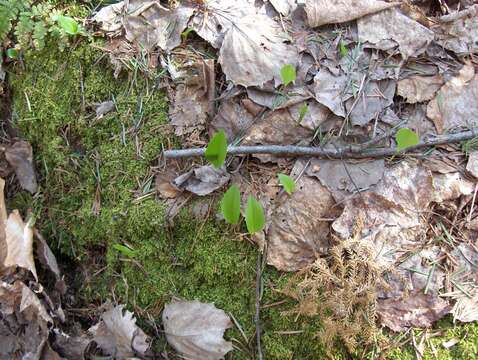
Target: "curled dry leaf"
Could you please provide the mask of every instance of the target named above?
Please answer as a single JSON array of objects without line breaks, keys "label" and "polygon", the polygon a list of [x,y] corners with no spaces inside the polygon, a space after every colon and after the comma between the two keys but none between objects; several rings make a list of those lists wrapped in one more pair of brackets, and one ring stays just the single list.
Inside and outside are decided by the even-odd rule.
[{"label": "curled dry leaf", "polygon": [[33,194],[38,190],[38,186],[33,163],[33,153],[31,145],[25,141],[16,142],[5,150],[5,156],[8,162],[13,168],[22,188]]},{"label": "curled dry leaf", "polygon": [[439,297],[433,294],[424,294],[423,291],[417,291],[410,293],[407,298],[381,300],[377,304],[377,310],[380,322],[394,331],[404,331],[411,327],[426,328],[431,327],[433,323],[441,318],[450,311],[450,307],[446,301]]},{"label": "curled dry leaf", "polygon": [[296,66],[298,59],[298,55],[297,50],[293,46],[289,44],[289,40],[279,24],[264,14],[255,14],[246,16],[238,20],[234,27],[230,28],[227,32],[220,50],[219,61],[227,79],[232,81],[235,85],[252,86],[261,86],[268,81],[274,79],[280,81],[279,77],[282,66],[289,64]]},{"label": "curled dry leaf", "polygon": [[183,356],[188,359],[203,360],[219,360],[224,358],[225,354],[233,349],[232,343],[225,341],[223,337],[225,330],[232,326],[232,322],[223,310],[218,309],[212,304],[201,303],[196,301],[175,301],[165,306],[162,316],[163,323],[167,339],[170,345]]},{"label": "curled dry leaf", "polygon": [[222,187],[228,183],[230,176],[224,168],[216,169],[210,165],[206,165],[191,170],[188,172],[176,178],[173,183],[177,188],[186,190],[200,196],[205,196]]},{"label": "curled dry leaf", "polygon": [[466,63],[460,71],[458,75],[444,84],[438,92],[433,100],[428,103],[427,111],[427,115],[434,123],[439,134],[450,129],[464,127],[474,127],[478,125],[478,121],[476,115],[478,112],[478,75],[475,75],[474,66]]},{"label": "curled dry leaf", "polygon": [[25,224],[22,219],[18,211],[19,210],[14,210],[9,216],[4,229],[0,229],[1,231],[5,231],[5,242],[0,245],[0,251],[5,254],[3,265],[5,267],[20,267],[30,271],[38,282],[38,278],[33,255],[33,230],[30,224]]},{"label": "curled dry leaf", "polygon": [[247,88],[247,92],[249,99],[250,99],[257,104],[273,110],[287,108],[310,98],[314,96],[306,86],[292,86],[286,93],[277,91],[272,86],[270,87],[257,88],[253,87]]},{"label": "curled dry leaf", "polygon": [[[320,219],[331,218],[331,209],[335,202],[329,190],[318,181],[308,176],[303,175],[296,182],[296,189],[292,195],[278,198],[271,214],[271,222],[266,235],[268,243],[267,262],[282,271],[294,271],[299,270],[314,262],[318,256],[326,254],[329,247],[329,221]],[[305,164],[299,160],[292,171],[292,176],[297,176],[302,170]]]},{"label": "curled dry leaf", "polygon": [[311,27],[315,27],[327,24],[343,23],[360,18],[366,15],[374,13],[397,5],[397,3],[388,3],[384,1],[376,0],[358,0],[354,1],[344,0],[305,0],[305,9],[307,16],[308,22]]},{"label": "curled dry leaf", "polygon": [[133,357],[137,354],[144,356],[149,348],[149,339],[141,329],[136,324],[136,320],[131,312],[124,310],[124,305],[118,305],[107,310],[101,317],[100,322],[92,327],[88,331],[92,334],[93,339],[102,350],[108,354],[115,356],[115,359],[124,360]]},{"label": "curled dry leaf", "polygon": [[443,75],[427,76],[423,76],[415,75],[398,81],[397,92],[398,95],[406,99],[407,103],[413,103],[422,102],[430,100],[434,97],[436,92],[440,89],[444,82]]},{"label": "curled dry leaf", "polygon": [[367,42],[382,50],[390,50],[398,46],[399,51],[405,59],[409,57],[416,56],[424,52],[429,44],[434,38],[434,33],[427,28],[403,14],[397,8],[393,8],[359,19],[357,23],[358,29],[358,38],[360,42]]}]

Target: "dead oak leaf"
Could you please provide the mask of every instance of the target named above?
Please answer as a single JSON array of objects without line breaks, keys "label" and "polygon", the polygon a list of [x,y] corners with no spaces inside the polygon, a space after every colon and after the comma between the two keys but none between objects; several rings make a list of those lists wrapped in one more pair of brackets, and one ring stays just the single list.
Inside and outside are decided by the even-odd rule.
[{"label": "dead oak leaf", "polygon": [[217,309],[213,304],[201,303],[197,300],[193,301],[176,301],[165,305],[162,318],[167,340],[170,345],[183,356],[187,359],[204,360],[217,360],[222,359],[227,353],[233,349],[232,343],[224,340],[223,336],[226,329],[231,327],[232,323],[230,319],[223,310]]},{"label": "dead oak leaf", "polygon": [[308,22],[311,27],[315,27],[327,24],[341,23],[346,22],[395,6],[398,3],[389,3],[377,0],[358,0],[354,1],[346,0],[305,0],[305,11],[307,15]]},{"label": "dead oak leaf", "polygon": [[145,355],[149,348],[149,339],[141,329],[136,324],[136,319],[132,313],[124,309],[124,305],[118,305],[107,310],[101,317],[100,322],[92,327],[88,331],[93,335],[93,339],[102,350],[120,360],[126,359],[136,356],[134,354]]},{"label": "dead oak leaf", "polygon": [[279,77],[282,66],[288,64],[296,66],[298,59],[297,49],[293,46],[289,44],[289,40],[279,24],[264,14],[255,14],[246,16],[237,21],[234,27],[230,28],[225,35],[223,43],[220,50],[219,61],[225,74],[227,79],[237,85],[250,86],[261,86],[268,81],[273,79],[280,81]]}]

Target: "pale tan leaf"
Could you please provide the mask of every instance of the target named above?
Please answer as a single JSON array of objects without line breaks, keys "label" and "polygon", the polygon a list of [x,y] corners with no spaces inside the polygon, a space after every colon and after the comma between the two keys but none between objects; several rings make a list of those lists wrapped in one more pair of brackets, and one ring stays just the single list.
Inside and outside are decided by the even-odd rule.
[{"label": "pale tan leaf", "polygon": [[467,180],[458,172],[452,172],[454,173],[438,174],[434,174],[433,179],[433,185],[434,189],[433,196],[433,201],[440,203],[449,200],[453,200],[458,198],[463,195],[469,195],[473,193],[475,186],[471,181]]},{"label": "pale tan leaf", "polygon": [[433,32],[419,23],[402,14],[397,8],[393,8],[359,19],[357,24],[358,28],[358,36],[360,42],[367,42],[382,50],[390,50],[398,46],[399,51],[404,58],[418,55],[424,52],[429,44],[434,38]]},{"label": "pale tan leaf", "polygon": [[179,176],[173,181],[173,185],[180,189],[184,189],[199,196],[205,196],[222,187],[228,183],[230,176],[224,168],[216,169],[210,165],[206,165],[204,166],[198,167],[191,170],[186,173]]},{"label": "pale tan leaf", "polygon": [[353,1],[347,0],[305,0],[305,10],[307,14],[308,22],[311,27],[315,27],[327,24],[341,23],[346,22],[395,6],[398,3],[389,3],[377,0],[357,0]]},{"label": "pale tan leaf", "polygon": [[222,46],[220,50],[219,61],[225,74],[227,79],[237,85],[250,86],[261,86],[268,81],[274,79],[280,82],[280,71],[283,65],[289,64],[296,66],[298,59],[298,53],[294,46],[288,44],[288,39],[281,26],[266,15],[260,14],[246,16],[238,20],[235,26],[229,29],[224,38]]},{"label": "pale tan leaf", "polygon": [[22,188],[33,194],[37,191],[38,187],[36,176],[33,163],[33,151],[31,145],[25,141],[16,142],[5,150],[5,156],[8,162],[13,168]]},{"label": "pale tan leaf", "polygon": [[6,267],[17,266],[30,271],[38,282],[38,279],[33,254],[33,230],[30,224],[25,224],[22,219],[17,209],[15,210],[9,215],[5,229],[5,242],[6,256],[4,260],[4,266]]},{"label": "pale tan leaf", "polygon": [[219,360],[224,358],[225,354],[233,349],[232,343],[225,341],[223,337],[225,330],[232,326],[232,322],[223,310],[218,309],[212,304],[201,303],[196,300],[194,301],[176,301],[165,305],[162,318],[167,340],[172,347],[187,359],[202,360]]},{"label": "pale tan leaf", "polygon": [[397,94],[405,98],[408,103],[414,103],[426,101],[430,100],[434,97],[436,92],[440,89],[444,82],[442,75],[429,76],[425,76],[415,75],[398,81],[397,88]]},{"label": "pale tan leaf", "polygon": [[472,174],[475,178],[478,178],[478,151],[473,151],[469,156],[468,161],[466,166],[466,170]]},{"label": "pale tan leaf", "polygon": [[101,317],[100,322],[92,327],[88,331],[93,335],[93,339],[101,349],[110,355],[114,355],[116,359],[121,360],[127,359],[133,357],[137,354],[144,356],[148,350],[150,340],[140,328],[136,324],[136,319],[132,313],[124,309],[124,305],[118,305],[107,310]]},{"label": "pale tan leaf", "polygon": [[475,75],[474,67],[470,64],[465,64],[457,76],[445,83],[437,93],[434,99],[428,103],[427,111],[427,115],[434,123],[439,133],[450,129],[464,127],[473,127],[478,125],[478,120],[476,116],[478,112],[478,75]]},{"label": "pale tan leaf", "polygon": [[298,7],[297,0],[269,0],[269,1],[275,9],[276,11],[285,16],[287,16],[288,15]]},{"label": "pale tan leaf", "polygon": [[[266,238],[268,243],[267,262],[282,271],[294,271],[299,270],[314,262],[318,256],[326,254],[329,247],[329,222],[325,219],[332,216],[331,209],[335,203],[330,191],[317,180],[311,177],[303,175],[296,181],[296,189],[290,196],[285,194],[278,199],[278,203],[270,216],[271,223],[267,231]],[[299,160],[292,171],[292,176],[297,176],[306,164]]]},{"label": "pale tan leaf", "polygon": [[100,24],[103,31],[108,32],[117,32],[121,30],[122,26],[121,15],[124,10],[125,2],[121,0],[120,2],[101,8],[95,15],[92,20]]},{"label": "pale tan leaf", "polygon": [[344,105],[344,102],[353,95],[350,93],[346,92],[348,81],[347,75],[342,74],[338,76],[334,76],[329,70],[323,68],[315,75],[313,88],[316,100],[321,104],[327,107],[335,114],[339,116],[345,117],[346,113]]}]

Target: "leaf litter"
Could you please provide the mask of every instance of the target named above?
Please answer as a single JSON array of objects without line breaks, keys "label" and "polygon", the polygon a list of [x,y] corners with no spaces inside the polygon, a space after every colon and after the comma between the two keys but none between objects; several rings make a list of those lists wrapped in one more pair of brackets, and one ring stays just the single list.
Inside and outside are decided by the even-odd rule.
[{"label": "leaf litter", "polygon": [[[163,66],[169,78],[162,79],[170,100],[170,125],[184,145],[203,146],[209,137],[223,128],[229,143],[248,145],[282,144],[326,147],[392,145],[397,127],[412,129],[422,140],[457,129],[474,127],[478,103],[476,88],[476,4],[431,10],[426,4],[399,3],[376,0],[342,1],[294,0],[248,1],[213,0],[206,2],[181,2],[168,7],[155,1],[130,1],[102,7],[92,19],[111,41],[122,42],[122,52],[109,51],[117,75],[124,63],[145,51],[149,57],[148,68]],[[246,180],[239,184],[245,198],[260,189],[262,196],[255,194],[266,211],[266,228],[253,237],[266,252],[267,262],[283,271],[297,271],[298,285],[287,293],[298,301],[297,311],[305,316],[329,309],[321,337],[327,344],[339,336],[350,350],[373,336],[377,323],[399,332],[414,327],[426,328],[450,312],[457,322],[477,321],[476,236],[474,205],[475,184],[464,176],[466,160],[454,145],[444,145],[417,160],[398,158],[364,161],[299,159],[294,162],[263,155],[255,156],[270,170],[279,168],[295,180],[297,188],[291,195],[280,192],[275,176],[263,176],[252,185]],[[12,316],[15,306],[23,309],[15,315],[34,316],[38,328],[27,327],[28,331],[37,331],[41,344],[14,343],[24,352],[60,351],[58,344],[78,343],[85,353],[93,343],[105,354],[120,357],[143,357],[148,351],[148,339],[121,305],[107,309],[90,333],[69,337],[57,330],[56,343],[49,344],[50,325],[57,323],[56,309],[26,285],[26,277],[38,277],[29,229],[18,213],[12,212],[15,226],[9,226],[5,210],[2,255],[9,269],[20,268],[21,280],[2,283],[1,294],[5,299],[4,315]],[[211,304],[183,301],[166,305],[162,320],[169,343],[181,354],[195,358],[220,359],[233,348],[222,336],[231,323],[228,316]],[[235,159],[219,170],[198,163],[181,176],[176,170],[157,176],[158,194],[174,201],[185,196],[205,196],[242,177],[259,163]],[[23,188],[36,192],[31,151],[22,144],[20,157],[4,152]],[[294,84],[283,85],[280,70],[286,65],[297,74]],[[43,262],[56,274],[52,253],[42,249]],[[473,154],[467,166],[470,175],[476,174]],[[317,308],[326,293],[326,307]],[[24,327],[21,317],[11,320]],[[13,248],[24,247],[21,257]],[[194,331],[204,325],[210,332]],[[234,174],[230,165],[239,166]]]}]

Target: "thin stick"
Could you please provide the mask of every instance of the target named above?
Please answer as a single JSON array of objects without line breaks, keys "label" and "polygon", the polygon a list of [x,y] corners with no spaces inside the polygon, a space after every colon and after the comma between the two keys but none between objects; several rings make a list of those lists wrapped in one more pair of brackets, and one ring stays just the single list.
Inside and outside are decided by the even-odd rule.
[{"label": "thin stick", "polygon": [[[360,152],[356,152],[361,145],[351,145],[335,149],[325,149],[321,147],[313,147],[289,145],[267,145],[245,146],[230,146],[228,149],[228,155],[266,154],[279,155],[286,157],[305,156],[323,158],[346,159],[378,158],[408,153],[422,148],[458,142],[468,140],[478,136],[478,128],[473,128],[470,130],[458,133],[437,136],[431,139],[425,140],[414,146],[399,151],[395,148],[386,148],[364,149]],[[206,148],[189,148],[191,149],[171,150],[167,150],[163,153],[165,158],[176,158],[199,157],[204,155]]]},{"label": "thin stick", "polygon": [[263,360],[263,356],[261,344],[261,336],[260,313],[260,305],[262,289],[262,264],[261,255],[258,250],[257,262],[256,273],[256,290],[255,313],[256,338],[258,358],[259,360]]}]

